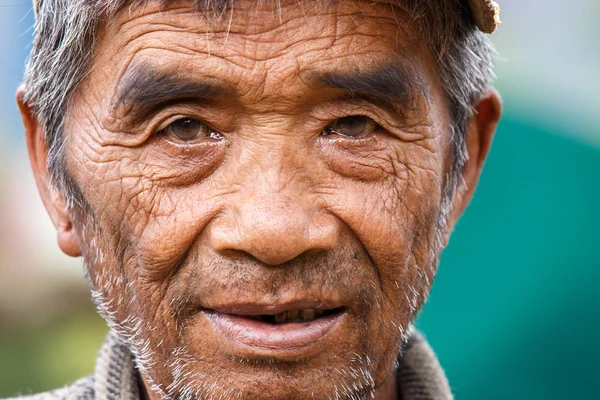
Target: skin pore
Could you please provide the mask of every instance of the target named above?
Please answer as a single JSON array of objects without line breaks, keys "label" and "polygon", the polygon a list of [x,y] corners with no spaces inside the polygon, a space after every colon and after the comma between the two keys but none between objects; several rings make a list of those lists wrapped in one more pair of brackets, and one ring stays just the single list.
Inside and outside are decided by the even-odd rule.
[{"label": "skin pore", "polygon": [[[83,255],[97,305],[111,327],[131,344],[149,398],[237,398],[252,399],[359,398],[396,399],[394,364],[414,318],[426,298],[436,272],[439,254],[452,228],[472,196],[500,114],[499,96],[490,88],[477,105],[467,133],[469,158],[463,174],[465,186],[450,200],[443,195],[452,160],[449,103],[436,77],[435,60],[402,11],[385,2],[328,1],[308,2],[260,2],[240,0],[222,18],[213,18],[182,1],[168,7],[152,2],[143,7],[125,9],[102,29],[91,69],[70,102],[64,129],[66,143],[65,164],[75,187],[86,204],[68,210],[61,195],[49,189],[43,131],[27,104],[20,102],[32,164],[43,200],[58,230],[59,245],[68,255]],[[215,326],[213,310],[228,309],[232,315],[245,307],[272,307],[296,302],[316,304],[340,311],[336,325],[308,346],[272,348],[229,339]]]}]

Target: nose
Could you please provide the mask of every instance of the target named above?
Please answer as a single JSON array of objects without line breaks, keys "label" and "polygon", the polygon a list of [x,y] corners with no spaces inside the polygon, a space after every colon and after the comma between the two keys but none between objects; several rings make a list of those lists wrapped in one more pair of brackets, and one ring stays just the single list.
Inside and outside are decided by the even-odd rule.
[{"label": "nose", "polygon": [[270,185],[263,179],[254,179],[247,190],[239,193],[236,199],[230,199],[225,211],[211,223],[208,234],[211,248],[216,252],[225,255],[243,252],[269,265],[276,266],[292,260],[304,253],[322,252],[332,249],[337,243],[340,231],[339,222],[334,215],[325,211],[320,201],[298,185],[289,184],[284,188],[278,185]]}]

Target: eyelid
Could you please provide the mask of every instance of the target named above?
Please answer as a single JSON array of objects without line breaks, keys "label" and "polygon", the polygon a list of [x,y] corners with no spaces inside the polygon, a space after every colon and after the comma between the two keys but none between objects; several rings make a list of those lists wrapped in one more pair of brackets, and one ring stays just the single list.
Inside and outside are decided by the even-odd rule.
[{"label": "eyelid", "polygon": [[393,113],[364,99],[356,98],[333,101],[322,105],[317,108],[315,117],[327,124],[323,129],[329,126],[339,119],[350,116],[357,116],[361,115],[370,118],[378,125],[378,129],[382,130],[394,137],[404,141],[410,141],[422,139],[423,135],[419,134],[417,135],[407,132],[412,125],[407,121],[407,117],[401,113]]},{"label": "eyelid", "polygon": [[205,125],[210,129],[212,129],[203,119],[191,116],[189,115],[181,114],[179,115],[174,115],[162,121],[157,127],[153,129],[155,133],[161,132],[162,131],[175,122],[180,120],[187,119],[192,119],[197,121]]},{"label": "eyelid", "polygon": [[203,118],[201,117],[194,116],[194,113],[181,113],[179,114],[173,114],[166,118],[162,118],[158,120],[161,122],[152,124],[150,136],[161,134],[172,124],[180,120],[187,119],[191,119],[197,121],[203,125],[209,134],[216,133],[220,134],[224,133],[218,129],[216,129]]},{"label": "eyelid", "polygon": [[332,123],[336,120],[347,117],[356,116],[361,116],[368,117],[381,126],[390,125],[385,121],[393,118],[390,113],[370,103],[360,99],[353,99],[351,100],[338,100],[321,106],[316,109],[318,119],[329,121]]},{"label": "eyelid", "polygon": [[[226,115],[222,115],[218,109],[203,106],[193,103],[179,103],[166,106],[150,114],[145,118],[145,122],[138,124],[146,126],[144,128],[147,138],[163,130],[172,123],[180,119],[190,118],[198,121],[204,124],[211,130],[222,133],[227,131],[226,127],[229,122]],[[214,127],[209,121],[219,121],[218,128]]]}]

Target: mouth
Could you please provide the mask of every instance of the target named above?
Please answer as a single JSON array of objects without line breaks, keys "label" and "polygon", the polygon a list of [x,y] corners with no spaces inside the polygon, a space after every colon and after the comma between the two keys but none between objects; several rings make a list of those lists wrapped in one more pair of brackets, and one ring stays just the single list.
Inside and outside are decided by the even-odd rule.
[{"label": "mouth", "polygon": [[343,307],[303,304],[289,304],[285,305],[269,306],[249,305],[207,308],[202,309],[202,313],[206,316],[215,332],[231,350],[233,354],[245,358],[275,358],[285,360],[290,360],[307,357],[327,341],[328,337],[338,330],[347,317],[347,309]]},{"label": "mouth", "polygon": [[328,317],[343,311],[342,307],[338,308],[325,310],[321,309],[310,308],[298,310],[289,310],[278,313],[274,315],[265,314],[261,315],[247,315],[242,317],[270,324],[275,324],[277,325],[291,323],[302,323],[311,322],[321,318]]}]

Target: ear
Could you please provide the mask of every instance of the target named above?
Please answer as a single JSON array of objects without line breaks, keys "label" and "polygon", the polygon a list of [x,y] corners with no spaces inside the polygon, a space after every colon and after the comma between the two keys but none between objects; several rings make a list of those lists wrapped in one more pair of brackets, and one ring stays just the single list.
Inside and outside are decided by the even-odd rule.
[{"label": "ear", "polygon": [[445,244],[447,244],[451,233],[458,220],[470,202],[474,194],[497,127],[502,113],[502,106],[501,99],[497,91],[493,87],[489,86],[484,90],[484,94],[475,107],[475,113],[468,123],[466,133],[466,143],[468,156],[468,160],[466,161],[457,192],[453,200],[446,233],[445,234]]},{"label": "ear", "polygon": [[44,130],[37,118],[30,105],[24,101],[25,87],[22,85],[17,92],[17,103],[20,111],[24,126],[27,147],[31,165],[37,186],[44,205],[57,231],[57,239],[60,249],[66,254],[73,257],[77,257],[81,255],[79,242],[63,197],[56,189],[51,186],[50,179],[50,175],[47,168],[47,161],[48,151],[44,137]]}]

